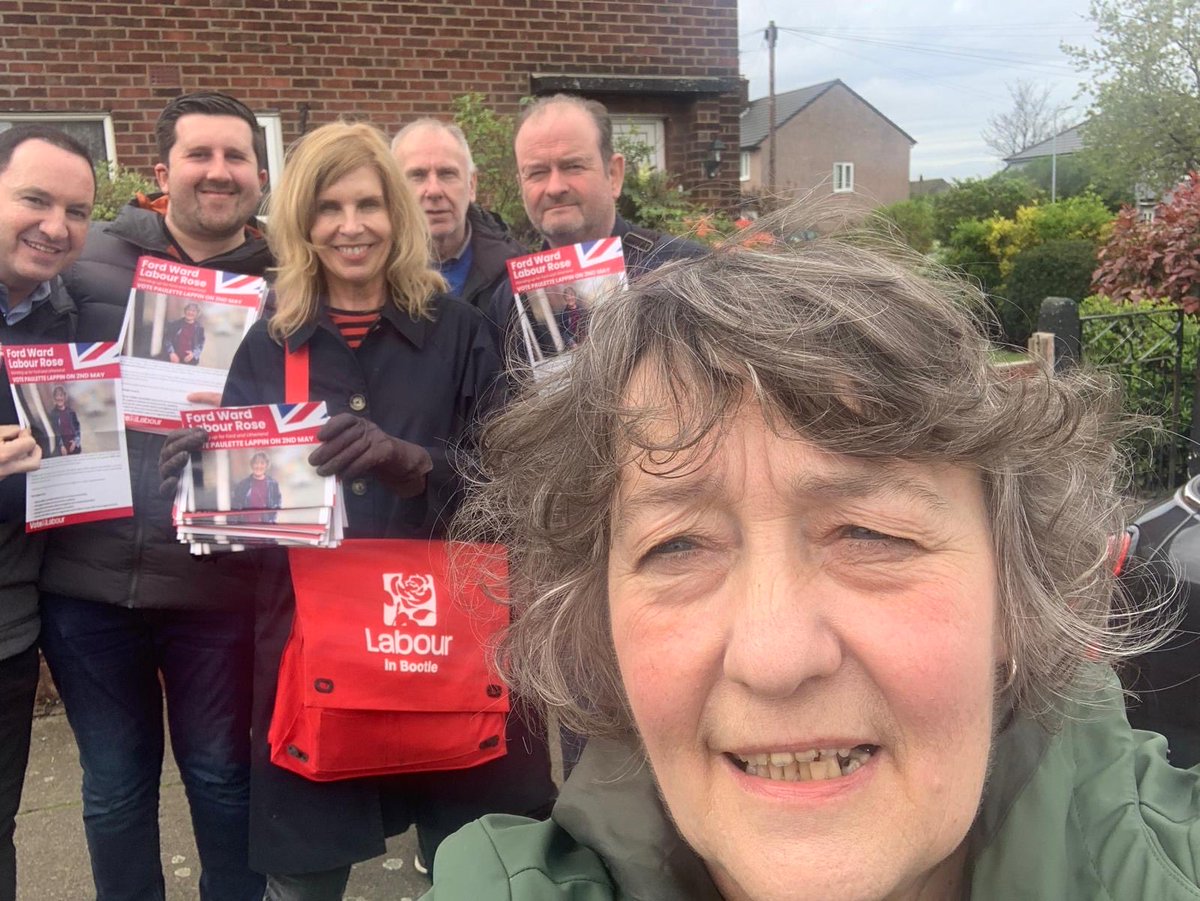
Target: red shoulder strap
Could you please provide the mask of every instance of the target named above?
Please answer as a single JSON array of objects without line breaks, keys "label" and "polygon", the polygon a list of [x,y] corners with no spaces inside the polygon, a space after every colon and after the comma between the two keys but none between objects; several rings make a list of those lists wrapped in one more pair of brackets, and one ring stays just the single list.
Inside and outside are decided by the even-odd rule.
[{"label": "red shoulder strap", "polygon": [[290,350],[285,353],[285,403],[303,403],[309,399],[309,347],[306,343],[295,350]]}]

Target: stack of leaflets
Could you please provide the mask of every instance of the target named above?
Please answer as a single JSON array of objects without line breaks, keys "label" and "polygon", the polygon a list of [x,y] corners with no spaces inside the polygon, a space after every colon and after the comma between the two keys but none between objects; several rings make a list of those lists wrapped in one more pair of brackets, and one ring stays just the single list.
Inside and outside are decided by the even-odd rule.
[{"label": "stack of leaflets", "polygon": [[307,459],[318,444],[317,433],[328,418],[325,402],[300,403],[181,411],[184,427],[202,427],[210,434],[204,447],[190,458],[180,480],[173,512],[179,540],[190,545],[194,554],[272,545],[320,547],[338,547],[346,524],[344,501],[335,476],[321,477]]},{"label": "stack of leaflets", "polygon": [[125,389],[125,420],[128,428],[163,434],[181,426],[180,410],[218,406],[233,357],[247,331],[260,314],[266,292],[263,278],[197,267],[144,255],[138,261],[123,328],[124,348],[121,365]]},{"label": "stack of leaflets", "polygon": [[592,242],[585,242],[510,259],[507,263],[511,287],[514,293],[518,328],[526,358],[535,378],[541,379],[564,364],[570,351],[587,339],[592,311],[608,297],[624,289],[626,278],[622,244],[618,236]]},{"label": "stack of leaflets", "polygon": [[78,344],[8,345],[2,351],[21,427],[29,429],[42,450],[41,467],[26,476],[26,531],[32,532],[71,524],[132,516],[132,496],[124,427],[118,343],[110,342]]}]

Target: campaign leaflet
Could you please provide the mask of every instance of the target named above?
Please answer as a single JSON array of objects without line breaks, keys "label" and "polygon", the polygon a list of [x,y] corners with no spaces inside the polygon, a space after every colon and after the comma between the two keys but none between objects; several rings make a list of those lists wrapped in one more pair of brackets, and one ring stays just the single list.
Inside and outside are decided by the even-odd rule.
[{"label": "campaign leaflet", "polygon": [[180,411],[218,405],[233,357],[247,331],[261,312],[266,286],[263,278],[198,267],[146,255],[138,260],[124,326],[124,348],[121,366],[125,389],[126,426],[135,430],[164,433],[181,426]]},{"label": "campaign leaflet", "polygon": [[177,494],[174,517],[180,540],[192,545],[195,553],[208,553],[215,549],[239,550],[249,546],[287,544],[326,547],[335,546],[341,540],[345,517],[336,477],[320,477],[307,458],[319,444],[316,435],[328,418],[325,402],[300,403],[181,411],[183,426],[204,428],[210,434],[204,447],[189,460]]},{"label": "campaign leaflet", "polygon": [[566,361],[564,354],[586,340],[593,311],[606,298],[624,289],[626,282],[622,243],[618,236],[597,241],[580,243],[507,260],[510,283],[514,292],[518,334],[528,362],[536,378],[541,378]]},{"label": "campaign leaflet", "polygon": [[39,469],[26,475],[26,532],[33,532],[55,527],[132,515],[132,497],[124,428],[119,345],[115,342],[3,346],[3,357],[21,426],[30,429],[43,454]]}]

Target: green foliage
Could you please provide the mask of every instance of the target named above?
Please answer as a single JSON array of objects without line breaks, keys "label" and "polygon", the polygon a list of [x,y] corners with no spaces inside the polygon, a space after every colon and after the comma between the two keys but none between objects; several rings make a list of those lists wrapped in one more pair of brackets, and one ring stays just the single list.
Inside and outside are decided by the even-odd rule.
[{"label": "green foliage", "polygon": [[927,253],[932,249],[934,238],[934,219],[932,203],[929,198],[915,198],[895,203],[876,209],[872,214],[871,218],[875,224],[894,234],[919,253]]},{"label": "green foliage", "polygon": [[1099,265],[1095,273],[1095,291],[1120,300],[1138,301],[1148,297],[1163,298],[1180,305],[1191,314],[1200,314],[1200,173],[1193,172],[1168,198],[1157,206],[1151,221],[1142,221],[1134,209],[1125,208],[1118,217],[1108,241],[1099,254]]},{"label": "green foliage", "polygon": [[150,194],[158,188],[148,179],[136,171],[114,164],[116,163],[97,162],[95,169],[96,183],[96,198],[92,213],[92,220],[110,221],[116,218],[119,211],[138,193]]},{"label": "green foliage", "polygon": [[932,197],[935,240],[948,242],[956,225],[965,219],[985,219],[995,215],[1012,219],[1018,207],[1031,204],[1043,197],[1043,192],[1026,179],[1007,173],[998,173],[986,179],[967,179],[956,181],[952,189]]},{"label": "green foliage", "polygon": [[1023,249],[1015,256],[1011,274],[1008,278],[1005,298],[995,304],[1008,342],[1023,347],[1036,327],[1042,300],[1050,295],[1080,300],[1088,294],[1095,262],[1095,246],[1091,241],[1078,239],[1057,239]]},{"label": "green foliage", "polygon": [[1154,190],[1167,189],[1187,172],[1200,166],[1200,68],[1197,64],[1197,45],[1200,38],[1200,4],[1194,0],[1093,0],[1088,13],[1098,32],[1092,46],[1062,46],[1083,75],[1094,100],[1090,120],[1084,130],[1087,153],[1103,171],[1112,173],[1116,183],[1132,186],[1140,183]]},{"label": "green foliage", "polygon": [[990,229],[987,221],[978,219],[963,219],[956,224],[948,240],[942,247],[938,256],[941,263],[977,283],[985,294],[991,295],[1002,281],[1000,273],[999,260],[988,244]]},{"label": "green foliage", "polygon": [[1035,204],[1018,208],[1012,218],[993,217],[987,221],[989,229],[988,245],[999,264],[1000,275],[1006,279],[1010,276],[1015,258],[1022,251],[1050,241],[1073,239],[1083,239],[1092,243],[1093,249],[1106,239],[1114,216],[1096,195],[1085,194],[1051,204]]},{"label": "green foliage", "polygon": [[631,223],[654,230],[713,243],[734,232],[733,224],[724,213],[710,213],[691,199],[687,191],[678,185],[676,177],[653,166],[651,162],[652,150],[647,144],[629,135],[617,136],[614,149],[625,157],[626,164],[621,196],[617,202],[618,213]]},{"label": "green foliage", "polygon": [[[1080,307],[1081,317],[1118,315],[1112,319],[1083,320],[1083,362],[1110,371],[1123,385],[1128,410],[1160,420],[1165,432],[1153,433],[1148,430],[1131,441],[1127,449],[1133,461],[1135,482],[1140,488],[1161,487],[1166,457],[1173,442],[1178,450],[1178,466],[1185,466],[1189,451],[1187,437],[1193,413],[1193,393],[1190,381],[1196,371],[1200,324],[1193,316],[1184,317],[1183,326],[1180,405],[1179,416],[1172,416],[1176,340],[1170,333],[1175,326],[1177,305],[1166,301],[1143,301],[1135,306],[1101,295],[1085,298]],[[1152,312],[1150,316],[1127,316],[1133,310]]]},{"label": "green foliage", "polygon": [[1095,194],[1115,214],[1122,204],[1134,201],[1132,186],[1115,183],[1111,176],[1099,169],[1096,160],[1082,153],[1074,153],[1058,157],[1055,166],[1050,158],[1039,158],[1007,171],[1018,177],[1025,179],[1043,191],[1047,198],[1051,196],[1052,168],[1054,168],[1055,197],[1060,201],[1084,194]]},{"label": "green foliage", "polygon": [[497,114],[487,103],[487,98],[481,93],[473,92],[456,97],[451,104],[455,122],[465,133],[477,171],[477,199],[481,206],[499,215],[517,239],[531,248],[540,246],[541,240],[529,222],[522,200],[513,149],[514,120]]},{"label": "green foliage", "polygon": [[670,174],[659,170],[650,163],[652,151],[648,145],[631,137],[623,135],[617,138],[615,150],[624,156],[626,163],[622,194],[618,202],[618,211],[624,218],[637,225],[678,235],[689,234],[700,211],[690,199],[687,192],[676,184]]}]

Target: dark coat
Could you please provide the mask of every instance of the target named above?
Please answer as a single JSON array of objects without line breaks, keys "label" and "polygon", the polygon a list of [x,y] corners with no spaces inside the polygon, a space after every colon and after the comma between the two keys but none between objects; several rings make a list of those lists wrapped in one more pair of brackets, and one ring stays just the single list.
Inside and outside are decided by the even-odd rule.
[{"label": "dark coat", "polygon": [[468,222],[471,228],[471,248],[473,256],[472,266],[462,292],[461,300],[485,313],[489,311],[493,295],[508,282],[507,260],[528,254],[529,250],[511,236],[501,221],[472,203],[468,210]]},{"label": "dark coat", "polygon": [[[0,480],[0,660],[9,658],[31,646],[38,636],[37,580],[47,533],[26,534],[25,529],[25,475],[14,474]],[[29,315],[11,326],[0,316],[0,344],[66,343],[77,339],[78,311],[57,277],[52,284],[50,296],[36,304]],[[0,424],[12,425],[19,422],[6,371],[0,356]]]},{"label": "dark coat", "polygon": [[[255,484],[254,475],[249,475],[237,482],[232,489],[231,498],[231,509],[236,510],[256,509],[249,500]],[[263,479],[266,483],[267,495],[265,509],[277,510],[282,507],[282,497],[279,483],[274,479],[268,476]],[[273,513],[268,520],[263,518],[262,522],[276,522]]]},{"label": "dark coat", "polygon": [[205,341],[205,334],[203,326],[198,321],[194,323],[195,328],[191,350],[194,358],[190,361],[183,360],[184,352],[178,348],[180,334],[184,328],[188,324],[186,318],[181,318],[168,323],[164,331],[164,355],[168,360],[171,353],[177,354],[180,358],[180,362],[189,365],[199,365],[201,355]]},{"label": "dark coat", "polygon": [[[474,426],[495,391],[500,363],[482,314],[458,301],[440,296],[433,302],[433,319],[416,321],[389,303],[356,352],[349,347],[326,314],[291,338],[293,346],[309,346],[310,399],[326,401],[330,415],[351,411],[369,418],[389,434],[426,447],[434,463],[424,495],[401,500],[375,478],[365,477],[344,485],[350,538],[440,538],[459,501],[461,481],[452,464],[457,454],[468,451]],[[405,830],[422,809],[446,799],[446,815],[464,811],[453,829],[489,810],[541,812],[554,798],[544,737],[537,743],[514,717],[509,720],[509,755],[468,771],[314,783],[270,763],[266,737],[274,705],[278,668],[294,615],[294,599],[285,551],[268,549],[253,555],[258,563],[251,794],[251,867],[262,872],[284,874],[331,869],[384,853],[386,836]],[[223,401],[227,405],[277,403],[285,401],[284,350],[260,321],[251,329],[234,360]]]},{"label": "dark coat", "polygon": [[[250,604],[247,576],[250,566],[236,555],[222,555],[215,559],[197,559],[177,540],[171,518],[172,499],[159,496],[158,458],[164,437],[131,430],[126,432],[134,511],[133,517],[54,529],[49,537],[40,583],[42,590],[126,607],[188,609],[227,609]],[[261,275],[272,262],[263,236],[248,227],[245,242],[230,252],[206,261],[185,260],[168,235],[161,214],[134,201],[111,223],[93,223],[81,258],[64,274],[65,286],[79,307],[80,331],[101,329],[117,310],[116,326],[102,338],[115,341],[129,297],[138,256],[147,255],[244,274]]]},{"label": "dark coat", "polygon": [[[50,412],[54,432],[52,446],[49,450],[50,455],[59,456],[82,453],[82,441],[80,429],[80,423],[76,412],[68,407],[61,412],[56,408]],[[62,414],[65,414],[70,425],[68,430],[70,437],[63,434],[64,430],[60,426]],[[68,450],[69,444],[74,441],[74,450]]]}]

